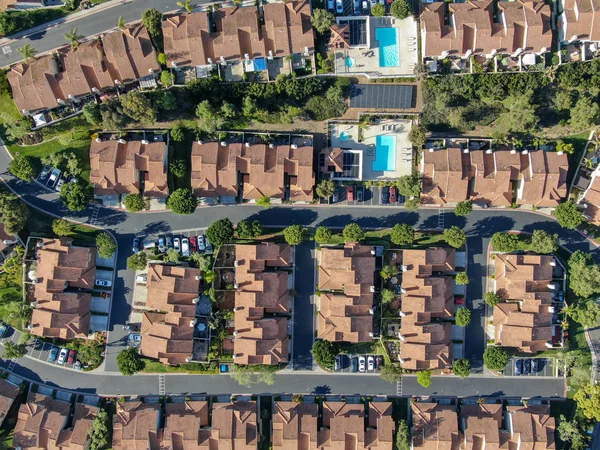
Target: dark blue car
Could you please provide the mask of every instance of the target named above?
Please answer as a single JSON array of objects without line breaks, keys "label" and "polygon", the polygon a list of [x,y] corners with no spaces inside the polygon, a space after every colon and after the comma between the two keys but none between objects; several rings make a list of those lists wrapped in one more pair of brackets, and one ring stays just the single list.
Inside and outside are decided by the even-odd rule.
[{"label": "dark blue car", "polygon": [[52,363],[56,361],[58,354],[59,350],[58,347],[52,347],[52,348],[49,353],[49,355],[47,361]]},{"label": "dark blue car", "polygon": [[514,375],[517,376],[521,375],[522,374],[523,366],[523,360],[519,360],[516,360],[514,364]]}]

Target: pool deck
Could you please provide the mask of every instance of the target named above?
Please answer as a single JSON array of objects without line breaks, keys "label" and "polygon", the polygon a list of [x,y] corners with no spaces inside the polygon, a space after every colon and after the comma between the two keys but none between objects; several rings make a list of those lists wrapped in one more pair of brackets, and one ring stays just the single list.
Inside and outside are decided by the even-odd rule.
[{"label": "pool deck", "polygon": [[[363,130],[363,140],[359,143],[359,128],[357,124],[332,124],[330,134],[331,146],[345,149],[362,150],[363,180],[386,180],[393,179],[412,173],[412,146],[408,138],[411,127],[411,121],[398,119],[384,119]],[[394,171],[373,171],[372,165],[376,158],[376,137],[388,135],[395,136],[396,142],[396,166]],[[349,139],[342,141],[339,136],[344,132],[348,134]]]},{"label": "pool deck", "polygon": [[[368,45],[346,49],[335,52],[334,66],[336,75],[343,75],[364,74],[370,77],[414,76],[414,69],[418,62],[417,41],[417,25],[414,18],[410,17],[402,20],[387,16],[382,18],[369,17],[368,34]],[[391,28],[393,27],[398,30],[399,66],[389,67],[379,67],[379,43],[376,38],[376,28]],[[355,63],[351,68],[346,65],[346,57],[354,58]]]}]

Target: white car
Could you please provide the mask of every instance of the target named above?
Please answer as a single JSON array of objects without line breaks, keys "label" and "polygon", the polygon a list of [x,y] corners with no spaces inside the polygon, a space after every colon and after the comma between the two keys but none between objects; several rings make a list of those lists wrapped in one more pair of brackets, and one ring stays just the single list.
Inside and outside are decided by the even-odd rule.
[{"label": "white car", "polygon": [[206,249],[205,235],[199,235],[197,241],[198,239],[198,250],[201,251],[205,251]]},{"label": "white car", "polygon": [[342,0],[336,0],[336,13],[339,14],[343,14],[344,11],[343,2]]},{"label": "white car", "polygon": [[96,280],[95,283],[96,286],[106,287],[110,287],[112,284],[112,282],[108,280]]},{"label": "white car", "polygon": [[48,181],[47,184],[49,187],[53,188],[57,182],[58,178],[59,179],[61,172],[61,170],[59,169],[54,169],[51,173]]},{"label": "white car", "polygon": [[180,239],[176,237],[176,238],[173,239],[173,243],[174,249],[178,252],[180,252]]},{"label": "white car", "polygon": [[65,183],[65,181],[62,177],[61,179],[59,179],[56,185],[55,190],[58,192],[60,192],[62,188]]},{"label": "white car", "polygon": [[189,256],[190,252],[189,247],[189,242],[188,238],[184,238],[181,241],[182,256]]},{"label": "white car", "polygon": [[359,372],[365,372],[365,358],[364,356],[360,356],[359,359]]},{"label": "white car", "polygon": [[58,358],[57,363],[62,365],[63,364],[65,363],[69,352],[69,349],[67,348],[62,348],[60,351],[59,357]]},{"label": "white car", "polygon": [[369,371],[373,371],[374,369],[374,360],[373,356],[368,356],[367,361],[367,367]]},{"label": "white car", "polygon": [[141,284],[146,284],[147,280],[147,276],[146,274],[136,275],[136,283]]},{"label": "white car", "polygon": [[129,340],[130,340],[133,342],[140,342],[142,341],[142,337],[141,334],[137,333],[131,333],[129,336]]}]

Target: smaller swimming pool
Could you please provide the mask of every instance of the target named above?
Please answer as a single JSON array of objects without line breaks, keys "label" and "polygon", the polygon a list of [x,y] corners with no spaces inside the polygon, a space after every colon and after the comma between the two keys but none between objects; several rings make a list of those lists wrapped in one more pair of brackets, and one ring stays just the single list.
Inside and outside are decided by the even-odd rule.
[{"label": "smaller swimming pool", "polygon": [[379,61],[380,67],[395,67],[399,66],[399,52],[397,28],[376,28],[376,38],[379,44]]},{"label": "smaller swimming pool", "polygon": [[396,161],[396,138],[393,136],[376,136],[376,157],[372,164],[372,171],[395,171]]},{"label": "smaller swimming pool", "polygon": [[345,58],[345,62],[346,66],[350,68],[354,66],[355,66],[356,63],[354,58],[349,56]]},{"label": "smaller swimming pool", "polygon": [[349,140],[351,138],[351,134],[346,131],[342,131],[340,134],[339,139],[344,142]]}]

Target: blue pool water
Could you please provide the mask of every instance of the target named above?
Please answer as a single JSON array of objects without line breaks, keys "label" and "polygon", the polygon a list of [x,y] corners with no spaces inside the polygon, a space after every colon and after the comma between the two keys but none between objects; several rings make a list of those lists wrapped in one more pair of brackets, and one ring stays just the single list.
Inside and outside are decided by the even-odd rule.
[{"label": "blue pool water", "polygon": [[396,161],[396,140],[394,136],[376,136],[376,157],[372,164],[372,171],[395,171]]},{"label": "blue pool water", "polygon": [[379,61],[380,67],[394,67],[399,66],[399,51],[397,33],[397,28],[376,28],[376,38],[379,43]]}]

